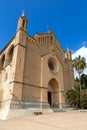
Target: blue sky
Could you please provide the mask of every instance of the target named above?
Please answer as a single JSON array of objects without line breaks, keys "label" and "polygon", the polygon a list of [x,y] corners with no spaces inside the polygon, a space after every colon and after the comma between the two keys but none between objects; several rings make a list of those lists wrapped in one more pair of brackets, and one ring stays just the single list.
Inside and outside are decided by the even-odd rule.
[{"label": "blue sky", "polygon": [[63,49],[66,50],[67,46],[68,46],[70,50],[75,51],[82,47],[83,45],[87,46],[87,0],[1,0],[0,3],[0,50],[3,48],[15,33],[16,32],[17,24],[18,17],[21,16],[21,13],[23,9],[25,10],[25,14],[28,20],[28,26],[27,30],[30,35],[33,36],[35,32],[42,33],[48,32],[47,31],[47,27],[49,26],[51,27],[51,31],[53,32],[60,43]]}]

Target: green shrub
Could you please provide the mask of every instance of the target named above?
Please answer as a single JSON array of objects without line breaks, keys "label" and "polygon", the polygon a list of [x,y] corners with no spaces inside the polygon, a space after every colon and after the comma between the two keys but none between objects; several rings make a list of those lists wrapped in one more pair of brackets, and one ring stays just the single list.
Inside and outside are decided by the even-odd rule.
[{"label": "green shrub", "polygon": [[86,109],[87,109],[87,94],[83,94],[82,96],[81,94],[81,108]]}]

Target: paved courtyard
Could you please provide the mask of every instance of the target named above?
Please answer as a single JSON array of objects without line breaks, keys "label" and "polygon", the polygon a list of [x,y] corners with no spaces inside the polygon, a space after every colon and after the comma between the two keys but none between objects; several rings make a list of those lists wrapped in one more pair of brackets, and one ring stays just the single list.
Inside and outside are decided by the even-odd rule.
[{"label": "paved courtyard", "polygon": [[4,121],[0,120],[0,130],[87,130],[87,112],[61,112],[57,113],[51,113],[42,115],[34,116],[36,115],[30,116],[28,116],[20,118],[8,120]]}]

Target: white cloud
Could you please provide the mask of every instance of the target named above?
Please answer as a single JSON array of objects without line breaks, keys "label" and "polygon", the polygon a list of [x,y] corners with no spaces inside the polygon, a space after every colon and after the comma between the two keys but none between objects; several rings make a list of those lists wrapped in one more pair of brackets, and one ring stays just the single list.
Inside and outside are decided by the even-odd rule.
[{"label": "white cloud", "polygon": [[83,46],[87,45],[87,42],[85,41],[84,41],[80,44]]},{"label": "white cloud", "polygon": [[[72,57],[73,60],[74,58],[79,56],[80,54],[81,57],[85,57],[86,61],[87,64],[87,47],[85,46],[82,47],[75,52],[73,52]],[[75,70],[74,73],[75,77],[79,75],[78,74]],[[83,73],[86,74],[87,74],[87,67],[86,70],[85,68]]]}]

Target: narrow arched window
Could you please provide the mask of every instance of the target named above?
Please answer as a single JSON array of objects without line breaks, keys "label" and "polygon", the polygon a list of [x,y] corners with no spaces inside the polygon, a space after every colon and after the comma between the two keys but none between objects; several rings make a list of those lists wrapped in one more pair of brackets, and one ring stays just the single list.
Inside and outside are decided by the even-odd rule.
[{"label": "narrow arched window", "polygon": [[10,64],[12,62],[13,56],[14,47],[11,47],[11,48],[8,53],[8,64]]},{"label": "narrow arched window", "polygon": [[0,62],[0,70],[2,70],[4,66],[5,59],[5,55],[3,55]]},{"label": "narrow arched window", "polygon": [[23,24],[22,22],[23,25],[23,29],[25,25],[25,19],[23,19]]}]

